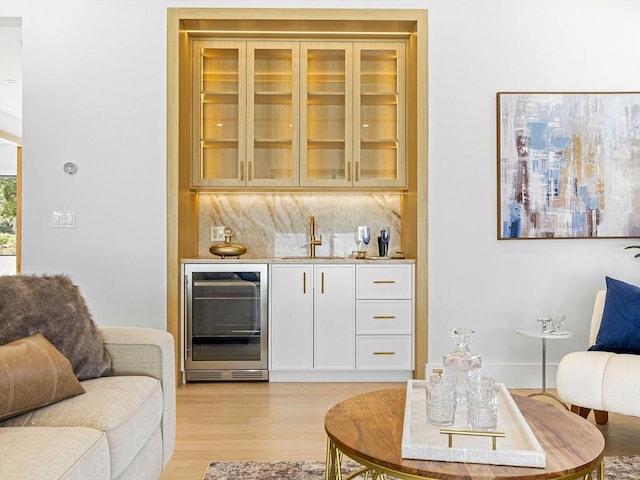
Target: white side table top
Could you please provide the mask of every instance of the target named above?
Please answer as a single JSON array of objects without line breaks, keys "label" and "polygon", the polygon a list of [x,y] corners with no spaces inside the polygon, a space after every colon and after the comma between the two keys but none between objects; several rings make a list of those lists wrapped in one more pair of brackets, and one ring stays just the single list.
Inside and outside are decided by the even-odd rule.
[{"label": "white side table top", "polygon": [[553,331],[547,331],[543,332],[540,328],[533,328],[531,329],[518,329],[517,332],[518,334],[530,337],[548,339],[553,339],[557,340],[570,338],[573,334],[573,332],[562,330],[557,332]]}]

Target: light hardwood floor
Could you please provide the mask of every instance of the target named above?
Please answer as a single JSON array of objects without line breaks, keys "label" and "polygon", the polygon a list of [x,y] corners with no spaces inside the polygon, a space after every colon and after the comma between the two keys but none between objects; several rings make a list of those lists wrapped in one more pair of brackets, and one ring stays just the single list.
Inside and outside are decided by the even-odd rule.
[{"label": "light hardwood floor", "polygon": [[[331,406],[351,396],[370,391],[405,385],[397,383],[192,383],[177,387],[177,435],[175,452],[160,480],[200,480],[209,462],[213,460],[324,460],[326,445],[324,429],[324,415]],[[606,439],[605,455],[640,455],[640,418],[611,414],[608,424],[599,427]],[[529,394],[535,390],[511,390],[515,394]],[[542,401],[557,403],[545,397],[534,397]],[[589,420],[595,423],[591,413]]]}]

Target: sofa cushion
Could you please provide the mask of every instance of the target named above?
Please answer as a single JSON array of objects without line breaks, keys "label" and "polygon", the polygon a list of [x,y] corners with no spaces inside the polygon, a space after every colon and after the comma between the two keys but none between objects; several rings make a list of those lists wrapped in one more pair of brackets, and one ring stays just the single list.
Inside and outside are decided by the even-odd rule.
[{"label": "sofa cushion", "polygon": [[633,416],[640,417],[640,356],[631,354],[619,354],[613,356],[608,363],[602,386],[603,410]]},{"label": "sofa cushion", "polygon": [[147,443],[160,424],[163,406],[160,381],[151,377],[135,376],[114,376],[93,379],[81,382],[87,393],[4,421],[0,426],[34,426],[89,427],[102,431],[106,434],[109,445],[112,478],[117,478],[126,470],[138,453]]},{"label": "sofa cushion", "polygon": [[70,363],[40,332],[29,337],[11,342],[5,345],[0,346],[0,421],[58,401],[66,398],[84,393],[84,389],[74,374]]},{"label": "sofa cushion", "polygon": [[618,353],[640,354],[640,287],[635,286],[606,276],[606,295],[602,319],[595,343],[589,350],[596,351],[606,351]]},{"label": "sofa cushion", "polygon": [[103,345],[103,340],[93,321],[79,289],[64,275],[52,276],[0,276],[0,345],[41,332],[60,352],[70,360],[75,374],[81,380],[98,377],[107,372],[110,367],[110,358]]},{"label": "sofa cushion", "polygon": [[105,433],[93,429],[69,427],[9,427],[0,429],[0,479],[11,480],[15,479],[62,480],[110,480],[110,468],[108,444]]}]

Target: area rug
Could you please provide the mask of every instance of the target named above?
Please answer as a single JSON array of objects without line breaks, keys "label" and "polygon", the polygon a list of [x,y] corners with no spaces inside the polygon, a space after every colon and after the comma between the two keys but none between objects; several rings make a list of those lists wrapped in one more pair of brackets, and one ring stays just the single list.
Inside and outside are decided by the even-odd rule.
[{"label": "area rug", "polygon": [[[236,462],[232,461],[224,462],[213,461],[208,466],[202,480],[325,480],[325,463],[321,461],[280,461],[258,462]],[[640,480],[640,456],[631,456],[605,457],[605,480]],[[357,467],[355,463],[344,460],[343,465],[345,471],[351,471]],[[387,476],[387,480],[392,480],[394,477]]]}]

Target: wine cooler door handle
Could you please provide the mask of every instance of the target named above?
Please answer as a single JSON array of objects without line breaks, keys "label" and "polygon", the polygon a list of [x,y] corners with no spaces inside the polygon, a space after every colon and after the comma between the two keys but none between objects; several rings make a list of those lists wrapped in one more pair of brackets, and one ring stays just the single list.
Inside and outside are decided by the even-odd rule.
[{"label": "wine cooler door handle", "polygon": [[188,305],[189,298],[188,294],[188,290],[189,276],[185,274],[184,279],[184,286],[183,299],[184,303],[183,308],[183,313],[184,325],[182,326],[184,331],[183,334],[183,347],[188,358],[190,351],[188,346],[189,344],[188,338],[190,329],[188,325],[190,320],[189,321],[188,312],[189,312]]}]

